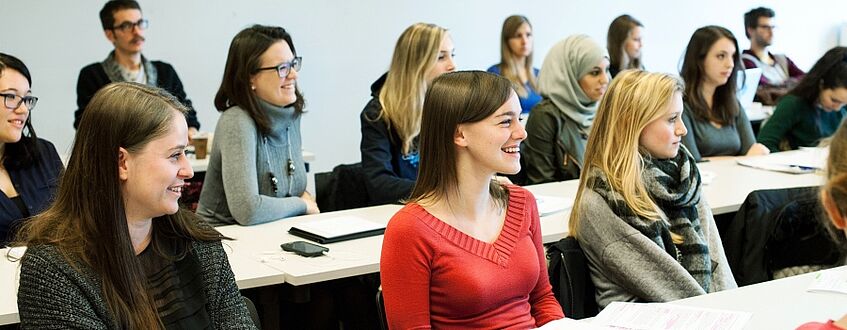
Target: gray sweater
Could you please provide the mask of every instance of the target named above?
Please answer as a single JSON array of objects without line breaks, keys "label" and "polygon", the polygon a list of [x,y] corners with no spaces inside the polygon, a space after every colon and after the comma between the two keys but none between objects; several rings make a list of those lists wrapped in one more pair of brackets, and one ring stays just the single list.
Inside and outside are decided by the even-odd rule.
[{"label": "gray sweater", "polygon": [[[666,302],[706,293],[691,275],[671,256],[662,248],[635,229],[616,216],[602,197],[593,190],[585,189],[579,202],[582,212],[577,237],[588,260],[592,281],[596,288],[596,300],[601,309],[615,301],[636,302]],[[738,287],[729,267],[711,211],[705,201],[701,199],[697,207],[703,234],[708,242],[713,268],[710,289],[714,292]]]},{"label": "gray sweater", "polygon": [[[272,123],[271,133],[265,137],[259,132],[254,122],[245,110],[236,106],[228,109],[222,113],[218,121],[204,183],[196,213],[214,226],[234,224],[252,225],[304,214],[306,210],[306,203],[301,199],[306,187],[306,172],[302,153],[300,127],[300,115],[295,113],[294,107],[276,107],[260,100],[262,106]],[[289,158],[294,164],[294,175],[289,175],[288,164]],[[276,178],[276,192],[270,173]]]},{"label": "gray sweater", "polygon": [[689,133],[682,138],[683,144],[687,147],[692,156],[698,161],[703,157],[720,156],[737,156],[746,154],[750,148],[756,141],[752,127],[744,108],[739,105],[739,114],[735,117],[735,121],[721,127],[717,128],[707,121],[697,120],[692,114],[690,108],[686,102],[683,113],[682,118]]},{"label": "gray sweater", "polygon": [[[106,305],[102,294],[100,278],[89,269],[83,265],[78,268],[71,266],[58,250],[52,246],[43,245],[29,248],[22,260],[18,304],[22,329],[118,329],[117,325]],[[216,329],[256,329],[239,292],[226,255],[220,242],[194,242],[192,253],[197,257],[202,273],[207,300],[206,308],[213,324]]]}]

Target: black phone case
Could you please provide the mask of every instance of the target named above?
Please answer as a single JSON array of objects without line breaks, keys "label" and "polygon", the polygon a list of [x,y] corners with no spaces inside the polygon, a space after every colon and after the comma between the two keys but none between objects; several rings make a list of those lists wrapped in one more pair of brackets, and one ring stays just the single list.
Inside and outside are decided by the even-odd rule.
[{"label": "black phone case", "polygon": [[[290,242],[281,244],[280,247],[285,251],[289,252],[293,252],[301,256],[308,257],[315,257],[320,256],[329,251],[329,249],[325,247],[313,244],[303,241],[297,242]],[[309,244],[316,247],[319,247],[320,249],[316,251],[307,251],[299,247],[295,243]]]}]

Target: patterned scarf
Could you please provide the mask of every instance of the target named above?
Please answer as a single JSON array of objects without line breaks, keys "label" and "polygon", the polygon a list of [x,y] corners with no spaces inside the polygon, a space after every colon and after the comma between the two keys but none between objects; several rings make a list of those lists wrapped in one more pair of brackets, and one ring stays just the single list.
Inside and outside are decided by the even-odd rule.
[{"label": "patterned scarf", "polygon": [[[123,82],[125,79],[122,72],[124,69],[119,65],[114,56],[114,49],[101,64],[104,70],[111,81],[112,82]],[[142,55],[141,59],[144,72],[146,76],[146,84],[153,87],[157,87],[158,80],[156,67]]]},{"label": "patterned scarf", "polygon": [[[712,267],[708,245],[701,228],[697,205],[700,201],[701,183],[699,172],[694,160],[682,145],[677,157],[670,159],[653,159],[646,156],[642,179],[652,199],[666,216],[666,221],[650,221],[639,217],[632,211],[618,192],[611,190],[606,177],[598,168],[592,168],[589,178],[594,178],[591,188],[602,196],[614,213],[631,226],[653,241],[683,266],[707,293],[709,291],[712,273]],[[683,238],[682,244],[673,244],[671,232]]]}]

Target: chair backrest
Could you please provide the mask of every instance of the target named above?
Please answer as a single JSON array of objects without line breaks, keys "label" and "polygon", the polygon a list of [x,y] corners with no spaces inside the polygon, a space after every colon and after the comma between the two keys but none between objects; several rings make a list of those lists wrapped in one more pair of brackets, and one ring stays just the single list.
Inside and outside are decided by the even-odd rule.
[{"label": "chair backrest", "polygon": [[547,247],[547,255],[549,262],[548,271],[554,295],[562,307],[566,317],[575,319],[579,319],[596,316],[598,312],[598,308],[595,297],[595,288],[591,280],[587,260],[577,241],[574,237],[567,237]]},{"label": "chair backrest", "polygon": [[253,322],[258,329],[262,329],[261,324],[260,318],[259,317],[258,312],[254,304],[249,298],[242,296],[243,300],[245,303],[253,321]]},{"label": "chair backrest", "polygon": [[784,189],[758,190],[750,193],[721,237],[730,267],[739,286],[759,283],[773,279],[773,271],[782,268],[810,265],[830,265],[838,261],[838,249],[822,226],[823,214],[817,204],[818,187],[801,187]]},{"label": "chair backrest", "polygon": [[365,186],[365,177],[360,163],[353,164],[342,164],[335,167],[332,172],[315,173],[316,201],[321,212],[335,211],[363,207],[368,206],[368,195]]},{"label": "chair backrest", "polygon": [[377,310],[380,321],[380,326],[382,330],[389,330],[387,319],[385,312],[385,308],[381,285],[377,291],[376,298]]}]

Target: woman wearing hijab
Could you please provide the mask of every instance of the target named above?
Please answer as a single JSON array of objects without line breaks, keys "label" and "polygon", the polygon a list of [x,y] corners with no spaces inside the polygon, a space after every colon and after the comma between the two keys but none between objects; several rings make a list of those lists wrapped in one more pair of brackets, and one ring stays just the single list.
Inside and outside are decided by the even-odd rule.
[{"label": "woman wearing hijab", "polygon": [[551,49],[543,63],[539,78],[539,88],[543,99],[534,109],[526,124],[528,136],[521,151],[525,164],[528,184],[574,179],[579,177],[586,143],[596,110],[598,102],[605,92],[609,82],[608,70],[610,62],[607,50],[586,35],[573,35],[559,42]]}]

